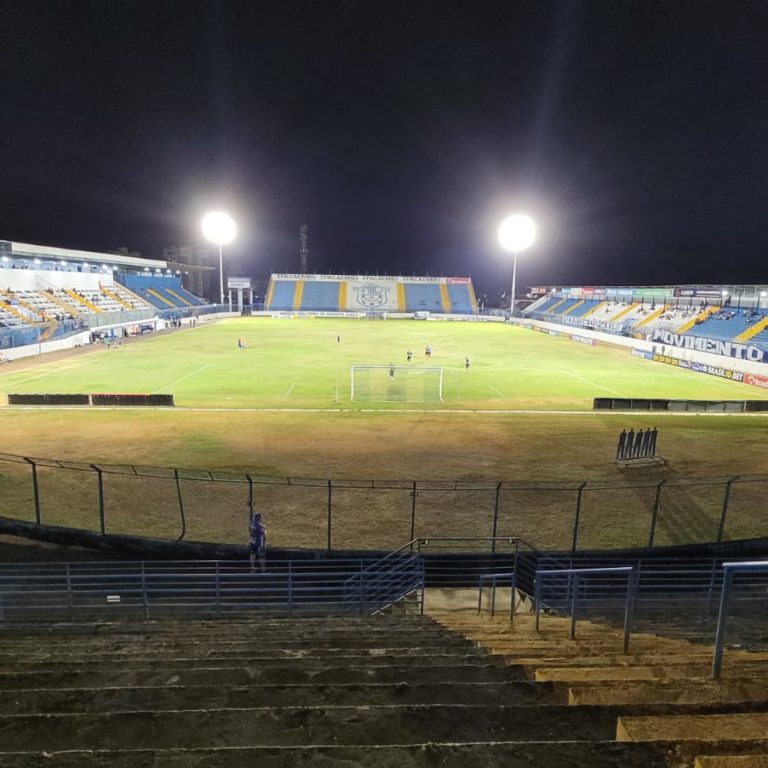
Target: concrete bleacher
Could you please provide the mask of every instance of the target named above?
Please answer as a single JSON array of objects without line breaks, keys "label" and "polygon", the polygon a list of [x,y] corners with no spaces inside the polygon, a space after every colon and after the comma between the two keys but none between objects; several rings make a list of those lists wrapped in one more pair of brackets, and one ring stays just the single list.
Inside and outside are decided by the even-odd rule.
[{"label": "concrete bleacher", "polygon": [[357,276],[309,275],[304,277],[276,274],[271,277],[265,300],[265,310],[270,311],[397,313],[427,312],[439,314],[478,314],[478,305],[470,278],[414,278],[378,276]]},{"label": "concrete bleacher", "polygon": [[338,311],[340,303],[339,295],[340,291],[340,281],[304,281],[301,296],[301,304],[299,309],[303,310],[330,311]]},{"label": "concrete bleacher", "polygon": [[202,306],[205,302],[187,291],[182,286],[180,277],[145,274],[120,274],[117,278],[120,283],[131,292],[142,299],[155,308],[166,310],[174,308],[183,309],[193,306]]},{"label": "concrete bleacher", "polygon": [[416,311],[427,311],[437,313],[441,313],[445,311],[442,301],[439,284],[427,283],[405,283],[405,308],[407,312]]},{"label": "concrete bleacher", "polygon": [[709,316],[686,331],[688,335],[728,341],[734,340],[757,322],[758,318],[741,310],[733,310],[726,307],[720,310],[713,311]]}]

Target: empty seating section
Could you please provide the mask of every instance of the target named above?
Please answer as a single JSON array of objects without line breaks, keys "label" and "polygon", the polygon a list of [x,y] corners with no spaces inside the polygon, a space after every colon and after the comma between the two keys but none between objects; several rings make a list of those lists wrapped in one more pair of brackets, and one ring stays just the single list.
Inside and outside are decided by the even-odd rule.
[{"label": "empty seating section", "polygon": [[575,306],[569,313],[569,317],[580,317],[584,315],[588,312],[596,307],[599,302],[597,300],[587,299],[583,300],[580,306]]},{"label": "empty seating section", "polygon": [[107,290],[120,301],[132,309],[146,309],[150,305],[135,294],[127,289],[119,283],[115,282],[110,286],[108,286]]},{"label": "empty seating section", "polygon": [[304,311],[339,311],[339,281],[307,281],[304,282],[300,309]]},{"label": "empty seating section", "polygon": [[118,278],[126,288],[153,306],[165,310],[172,308],[186,309],[191,305],[203,305],[202,301],[185,290],[182,286],[180,277],[172,276],[139,275],[129,274],[121,274]]},{"label": "empty seating section", "polygon": [[530,308],[532,312],[546,313],[557,303],[562,300],[558,297],[549,297],[542,303],[537,306],[533,306]]},{"label": "empty seating section", "polygon": [[[748,314],[744,311],[725,307],[713,313],[703,321],[695,324],[686,331],[687,335],[710,338],[711,339],[731,341],[751,327],[760,319],[760,315],[751,312]],[[749,340],[751,342],[759,341],[758,335]]]},{"label": "empty seating section", "polygon": [[446,285],[451,307],[452,313],[461,314],[473,314],[474,310],[472,304],[470,292],[470,284],[449,284]]},{"label": "empty seating section", "polygon": [[270,294],[267,309],[272,310],[285,311],[289,311],[293,309],[293,305],[296,286],[296,280],[278,280],[271,283]]},{"label": "empty seating section", "polygon": [[443,311],[439,284],[433,283],[409,283],[405,282],[406,311],[410,312],[417,311],[427,311],[437,313],[442,313]]}]

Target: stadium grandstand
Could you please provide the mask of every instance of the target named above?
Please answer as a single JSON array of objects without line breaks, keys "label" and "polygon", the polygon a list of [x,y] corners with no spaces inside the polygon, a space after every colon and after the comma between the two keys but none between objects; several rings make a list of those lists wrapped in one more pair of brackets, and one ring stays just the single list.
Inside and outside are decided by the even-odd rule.
[{"label": "stadium grandstand", "polygon": [[422,313],[471,315],[479,312],[471,277],[429,277],[272,274],[264,306],[266,311],[380,313],[393,314]]},{"label": "stadium grandstand", "polygon": [[90,343],[97,337],[118,337],[163,328],[168,320],[212,311],[213,307],[183,288],[181,271],[170,269],[167,262],[122,255],[67,249],[0,240],[0,347],[6,360]]},{"label": "stadium grandstand", "polygon": [[546,292],[523,310],[523,317],[649,340],[661,338],[660,330],[677,335],[724,342],[747,343],[768,350],[768,285],[734,285],[712,286],[685,285],[656,287],[585,287],[547,288]]}]

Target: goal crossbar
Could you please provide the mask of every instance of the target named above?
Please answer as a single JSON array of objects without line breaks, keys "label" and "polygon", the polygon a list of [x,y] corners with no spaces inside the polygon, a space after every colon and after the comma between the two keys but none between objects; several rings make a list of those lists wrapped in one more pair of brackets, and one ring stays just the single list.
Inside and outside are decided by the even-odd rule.
[{"label": "goal crossbar", "polygon": [[352,365],[350,371],[350,399],[354,402],[392,402],[415,403],[441,402],[443,391],[443,368],[414,365]]}]

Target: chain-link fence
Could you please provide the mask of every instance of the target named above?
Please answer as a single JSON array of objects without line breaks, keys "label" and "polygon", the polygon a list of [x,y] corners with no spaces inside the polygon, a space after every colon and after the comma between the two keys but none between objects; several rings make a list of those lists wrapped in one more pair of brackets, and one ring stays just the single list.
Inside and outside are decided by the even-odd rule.
[{"label": "chain-link fence", "polygon": [[247,543],[247,518],[251,508],[264,514],[271,548],[392,549],[418,536],[473,536],[520,537],[543,549],[567,550],[672,545],[751,538],[768,535],[768,520],[764,513],[768,476],[715,477],[628,482],[431,481],[425,480],[390,481],[301,478],[131,465],[91,464],[0,454],[0,515],[34,523],[72,527],[107,533],[226,543]]}]

